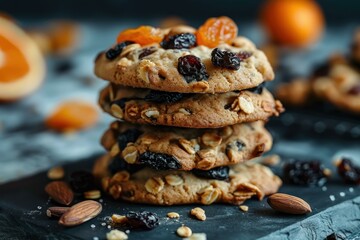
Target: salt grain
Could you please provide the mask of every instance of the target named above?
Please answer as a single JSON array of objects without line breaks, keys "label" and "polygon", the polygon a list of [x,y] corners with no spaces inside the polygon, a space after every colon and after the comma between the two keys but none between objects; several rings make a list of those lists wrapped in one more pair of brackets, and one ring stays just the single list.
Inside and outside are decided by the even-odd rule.
[{"label": "salt grain", "polygon": [[93,237],[93,240],[99,240],[99,238],[97,237]]},{"label": "salt grain", "polygon": [[331,201],[335,201],[335,196],[334,195],[330,195],[329,197]]},{"label": "salt grain", "polygon": [[94,228],[97,227],[93,224],[92,223],[90,227],[92,228]]},{"label": "salt grain", "polygon": [[111,225],[108,225],[107,228],[110,229],[111,229]]},{"label": "salt grain", "polygon": [[97,200],[101,203],[103,203],[103,199],[101,199]]},{"label": "salt grain", "polygon": [[41,210],[43,208],[41,206],[37,206],[37,209]]},{"label": "salt grain", "polygon": [[344,192],[340,192],[339,194],[342,198],[343,196],[344,198],[345,194]]},{"label": "salt grain", "polygon": [[325,186],[323,186],[322,189],[322,191],[327,191],[327,187]]},{"label": "salt grain", "polygon": [[349,192],[353,192],[354,190],[354,188],[350,187],[349,190]]},{"label": "salt grain", "polygon": [[101,226],[106,226],[106,224],[107,223],[103,222],[102,221]]},{"label": "salt grain", "polygon": [[128,234],[130,233],[130,230],[126,230],[125,233]]}]

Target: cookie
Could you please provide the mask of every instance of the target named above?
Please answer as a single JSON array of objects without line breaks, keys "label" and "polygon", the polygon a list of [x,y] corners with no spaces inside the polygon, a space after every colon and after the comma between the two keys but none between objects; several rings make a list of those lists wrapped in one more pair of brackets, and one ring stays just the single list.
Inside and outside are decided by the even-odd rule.
[{"label": "cookie", "polygon": [[279,101],[275,101],[271,94],[265,88],[264,91],[261,87],[250,90],[217,94],[193,94],[171,93],[155,91],[146,89],[140,89],[125,87],[118,85],[111,84],[102,91],[100,95],[99,103],[103,110],[109,113],[118,119],[133,123],[171,126],[191,128],[217,128],[239,123],[260,120],[265,120],[274,115],[276,116],[283,111],[283,107]]},{"label": "cookie", "polygon": [[[168,170],[158,171],[148,168],[143,168],[137,171],[131,173],[125,170],[119,171],[113,175],[101,176],[103,190],[109,193],[113,198],[138,203],[161,205],[198,204],[209,205],[213,203],[225,203],[238,205],[254,196],[261,200],[266,195],[272,194],[277,192],[282,183],[279,177],[273,174],[271,170],[263,165],[252,163],[232,165],[229,169],[226,180],[211,179],[197,176],[191,172],[184,171]],[[111,157],[108,155],[98,160],[106,163],[111,161]],[[95,168],[106,164],[97,162],[95,166],[94,170],[98,173],[102,171]]]},{"label": "cookie", "polygon": [[207,170],[212,168],[246,161],[258,156],[271,149],[272,145],[272,139],[270,133],[265,129],[262,120],[257,122],[238,124],[216,129],[192,129],[168,127],[158,127],[142,125],[136,125],[119,122],[112,123],[110,127],[103,135],[101,142],[105,149],[111,152],[111,156],[117,156],[123,159],[130,164],[140,164],[163,170],[173,169],[180,170],[185,170],[200,169]]},{"label": "cookie", "polygon": [[[218,66],[221,61],[213,63],[212,56],[214,49],[202,45],[193,47],[189,49],[165,49],[159,44],[141,46],[138,44],[132,44],[125,46],[122,50],[120,55],[115,57],[104,52],[100,53],[95,61],[95,74],[100,78],[122,85],[140,88],[145,88],[162,91],[170,92],[193,93],[220,93],[251,88],[255,87],[265,81],[273,80],[274,76],[272,68],[263,52],[257,49],[251,41],[243,37],[237,37],[231,45],[222,44],[217,47],[222,50],[231,51],[232,55],[240,56],[238,69],[230,69]],[[182,61],[187,59],[190,54],[192,57],[190,61]]]}]

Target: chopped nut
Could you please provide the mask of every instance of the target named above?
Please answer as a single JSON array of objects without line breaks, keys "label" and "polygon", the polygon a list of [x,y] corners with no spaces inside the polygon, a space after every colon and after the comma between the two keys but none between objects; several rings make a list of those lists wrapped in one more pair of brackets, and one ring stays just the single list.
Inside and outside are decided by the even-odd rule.
[{"label": "chopped nut", "polygon": [[167,217],[172,219],[177,218],[181,217],[180,216],[178,213],[174,212],[169,212],[168,214],[167,212]]},{"label": "chopped nut", "polygon": [[113,158],[114,157],[120,153],[120,149],[118,144],[116,143],[111,147],[110,154]]},{"label": "chopped nut", "polygon": [[115,199],[119,199],[121,195],[122,189],[120,185],[116,184],[112,185],[109,189],[109,192],[111,196]]},{"label": "chopped nut", "polygon": [[141,61],[140,61],[137,72],[138,79],[139,79],[145,82],[145,83],[149,83],[149,72],[150,68],[155,67],[155,63],[151,62],[150,60],[144,59]]},{"label": "chopped nut", "polygon": [[248,114],[249,114],[253,113],[255,109],[254,110],[254,106],[252,102],[241,96],[238,99],[240,108],[242,111]]},{"label": "chopped nut", "polygon": [[87,199],[99,199],[101,196],[101,192],[98,190],[90,190],[92,191],[88,191],[84,192],[84,198]]},{"label": "chopped nut", "polygon": [[238,153],[236,152],[238,151],[236,151],[231,148],[230,148],[226,150],[226,154],[230,161],[231,162],[235,162],[237,159],[237,157],[236,157]]},{"label": "chopped nut", "polygon": [[125,47],[122,51],[120,57],[124,57],[129,53],[135,50],[136,49],[141,47],[140,45],[135,43],[136,44],[131,44]]},{"label": "chopped nut", "polygon": [[128,221],[127,217],[123,215],[113,214],[111,217],[113,223],[116,224],[123,224],[127,222]]},{"label": "chopped nut", "polygon": [[150,108],[148,109],[147,109],[141,112],[141,114],[142,118],[146,119],[147,118],[155,119],[160,116],[158,115],[160,114],[158,110],[155,108]]},{"label": "chopped nut", "polygon": [[192,84],[192,90],[195,92],[203,92],[207,90],[208,90],[209,86],[209,83],[206,81],[198,81],[200,82],[196,82]]},{"label": "chopped nut", "polygon": [[145,182],[145,187],[148,192],[154,194],[156,194],[163,190],[164,186],[164,182],[161,178],[157,177],[153,177],[153,178],[148,179],[146,183]]},{"label": "chopped nut", "polygon": [[130,174],[128,172],[124,170],[125,171],[120,171],[113,175],[113,177],[112,177],[110,182],[111,186],[113,184],[125,182],[129,180],[130,176]]},{"label": "chopped nut", "polygon": [[138,151],[136,147],[131,145],[129,146],[128,146],[122,151],[122,155],[125,161],[128,163],[132,164],[136,162],[138,155]]},{"label": "chopped nut", "polygon": [[244,205],[240,205],[239,208],[241,210],[244,212],[247,212],[249,208],[248,206]]},{"label": "chopped nut", "polygon": [[196,217],[198,220],[205,221],[206,219],[205,211],[201,208],[197,207],[193,209],[192,209],[190,213],[191,215]]},{"label": "chopped nut", "polygon": [[184,183],[184,181],[181,176],[173,174],[171,174],[166,176],[165,175],[165,179],[168,184],[172,186],[176,186],[180,185]]},{"label": "chopped nut", "polygon": [[182,240],[207,240],[206,234],[204,233],[193,233],[189,238],[185,238]]},{"label": "chopped nut", "polygon": [[202,136],[201,140],[202,139],[203,144],[205,144],[207,146],[211,147],[215,147],[221,144],[222,140],[223,139],[219,136],[215,134],[211,133],[206,133]]},{"label": "chopped nut", "polygon": [[209,205],[213,203],[217,200],[220,195],[220,191],[219,189],[209,188],[205,190],[204,191],[201,195],[201,202],[206,205]]},{"label": "chopped nut", "polygon": [[63,178],[65,173],[63,168],[60,166],[56,167],[54,167],[50,169],[47,173],[48,178],[52,180],[56,180],[61,179]]},{"label": "chopped nut", "polygon": [[188,227],[183,225],[177,229],[177,234],[181,237],[190,237],[192,234],[192,230]]},{"label": "chopped nut", "polygon": [[194,154],[196,153],[194,148],[192,147],[192,143],[189,141],[183,138],[182,138],[178,140],[180,145],[186,152],[190,154]]},{"label": "chopped nut", "polygon": [[267,112],[273,112],[273,106],[271,102],[266,101],[262,101],[262,104],[261,105],[264,111]]},{"label": "chopped nut", "polygon": [[123,119],[123,112],[122,108],[118,105],[116,104],[112,104],[110,108],[110,110],[113,116],[120,119]]},{"label": "chopped nut", "polygon": [[112,230],[108,233],[106,235],[107,240],[127,240],[128,238],[128,236],[123,232],[119,230],[115,229],[113,230]]}]

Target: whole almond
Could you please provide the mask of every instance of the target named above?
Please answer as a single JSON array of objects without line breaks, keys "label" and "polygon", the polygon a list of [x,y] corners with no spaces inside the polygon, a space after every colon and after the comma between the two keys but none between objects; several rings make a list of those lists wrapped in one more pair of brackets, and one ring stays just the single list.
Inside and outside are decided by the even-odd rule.
[{"label": "whole almond", "polygon": [[74,194],[73,192],[67,183],[63,181],[53,181],[46,185],[45,190],[48,195],[55,201],[61,204],[66,205],[70,205],[73,200],[74,196]]},{"label": "whole almond", "polygon": [[60,217],[71,208],[69,207],[49,207],[46,212],[47,216],[50,217],[58,217],[58,218]]},{"label": "whole almond", "polygon": [[66,226],[75,226],[83,223],[97,216],[102,210],[102,205],[99,203],[95,201],[91,200],[87,200],[73,205],[67,212],[62,215],[59,221],[59,224]]},{"label": "whole almond", "polygon": [[304,214],[312,212],[312,210],[310,206],[307,202],[300,198],[291,195],[280,193],[275,193],[268,197],[267,201],[270,206],[275,210],[286,213],[293,214]]}]

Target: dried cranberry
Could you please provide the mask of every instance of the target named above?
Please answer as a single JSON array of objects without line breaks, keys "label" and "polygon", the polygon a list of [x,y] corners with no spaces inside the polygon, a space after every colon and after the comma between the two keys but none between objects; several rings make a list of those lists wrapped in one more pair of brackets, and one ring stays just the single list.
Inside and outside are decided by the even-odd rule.
[{"label": "dried cranberry", "polygon": [[218,167],[208,170],[193,169],[192,171],[194,175],[195,175],[202,178],[212,179],[223,180],[227,180],[229,177],[229,167],[225,166],[221,166],[223,167]]},{"label": "dried cranberry", "polygon": [[230,51],[225,50],[221,50],[218,48],[216,48],[212,51],[211,56],[211,60],[213,64],[214,65],[219,67],[228,68],[226,69],[236,70],[240,68],[240,63],[241,61],[237,54]]},{"label": "dried cranberry", "polygon": [[157,214],[146,211],[139,212],[129,211],[126,215],[127,221],[131,228],[138,229],[152,229],[158,226],[159,224],[159,220]]},{"label": "dried cranberry", "polygon": [[150,152],[145,152],[139,156],[139,162],[141,163],[157,170],[173,170],[180,169],[181,165],[179,161],[173,156],[166,154]]},{"label": "dried cranberry", "polygon": [[161,43],[161,46],[165,49],[188,49],[195,46],[196,44],[196,37],[194,34],[190,33],[183,33],[179,34],[170,36],[166,36]]},{"label": "dried cranberry", "polygon": [[208,72],[207,74],[205,66],[201,61],[201,59],[193,55],[185,55],[187,56],[180,57],[178,60],[178,69],[179,73],[183,76],[188,83],[195,81],[207,80],[209,77]]},{"label": "dried cranberry", "polygon": [[351,160],[347,158],[343,158],[337,167],[338,173],[345,181],[345,182],[353,184],[360,184],[360,167],[354,165]]},{"label": "dried cranberry", "polygon": [[321,186],[325,184],[327,180],[327,178],[324,172],[325,168],[319,161],[301,161],[297,160],[292,162],[285,164],[283,171],[284,176],[284,180],[290,183],[298,185]]},{"label": "dried cranberry", "polygon": [[115,174],[116,172],[125,170],[129,172],[130,173],[134,173],[142,169],[143,167],[143,166],[136,164],[129,164],[124,160],[118,156],[114,158],[113,158],[111,162],[108,167],[108,168],[112,174]]},{"label": "dried cranberry", "polygon": [[173,103],[177,102],[181,100],[186,96],[190,94],[179,93],[171,92],[167,92],[151,90],[144,98],[145,101],[160,103]]},{"label": "dried cranberry", "polygon": [[347,93],[350,95],[360,95],[360,84],[358,85],[356,85],[349,89]]},{"label": "dried cranberry", "polygon": [[150,47],[148,48],[142,49],[140,53],[138,59],[139,57],[139,60],[143,59],[143,58],[152,54],[155,52],[156,52],[156,48],[154,47]]},{"label": "dried cranberry", "polygon": [[247,89],[247,91],[250,91],[257,94],[262,94],[263,90],[265,86],[265,82],[264,82],[259,85],[253,88]]},{"label": "dried cranberry", "polygon": [[242,52],[237,53],[238,58],[239,56],[240,61],[246,60],[248,58],[252,56],[252,53],[250,52],[244,51],[240,51]]},{"label": "dried cranberry", "polygon": [[70,176],[70,184],[72,188],[75,192],[80,193],[91,190],[96,189],[94,176],[90,173],[85,171],[75,171],[77,172],[73,172]]},{"label": "dried cranberry", "polygon": [[118,44],[114,47],[109,49],[105,54],[107,59],[112,60],[119,56],[124,48],[129,45],[132,44],[134,44],[134,42],[130,41],[125,41]]}]

